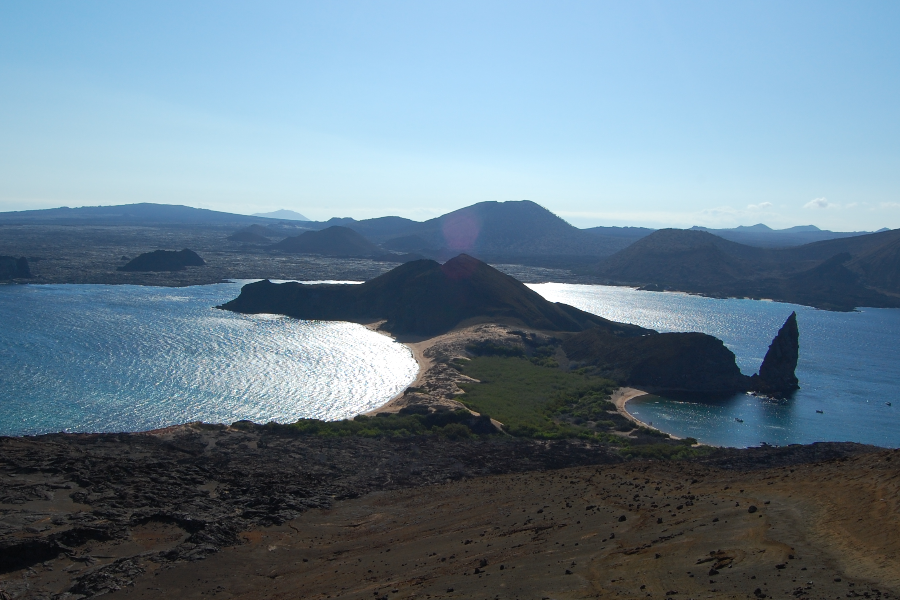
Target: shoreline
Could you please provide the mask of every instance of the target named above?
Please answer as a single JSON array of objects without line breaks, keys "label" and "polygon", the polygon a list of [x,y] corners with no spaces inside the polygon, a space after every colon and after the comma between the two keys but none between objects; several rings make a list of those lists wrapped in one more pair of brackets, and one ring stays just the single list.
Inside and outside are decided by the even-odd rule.
[{"label": "shoreline", "polygon": [[[383,322],[363,324],[368,328],[388,336],[409,348],[420,369],[415,380],[399,393],[380,406],[360,414],[371,416],[381,413],[395,413],[405,408],[433,411],[454,410],[464,409],[476,416],[480,415],[456,399],[465,392],[458,385],[476,381],[460,372],[449,364],[452,359],[466,356],[465,347],[472,342],[487,339],[509,341],[513,338],[505,326],[493,322],[465,323],[447,332],[426,338],[398,336],[377,329]],[[501,423],[492,420],[498,428]]]},{"label": "shoreline", "polygon": [[679,440],[683,438],[664,431],[654,426],[650,423],[644,422],[636,417],[627,410],[627,403],[632,400],[653,394],[637,388],[627,387],[619,387],[612,395],[610,399],[616,406],[617,412],[637,425],[649,429],[664,433],[674,440]]},{"label": "shoreline", "polygon": [[386,332],[379,330],[371,325],[364,325],[369,329],[387,336],[409,349],[418,367],[418,371],[414,380],[383,404],[375,408],[359,413],[363,415],[371,416],[383,412],[396,412],[403,406],[395,406],[406,394],[410,388],[418,388],[424,382],[426,372],[433,366],[434,361],[424,356],[425,350],[433,345],[439,336],[418,342],[404,342]]},{"label": "shoreline", "polygon": [[[419,394],[423,386],[428,384],[432,378],[426,377],[436,365],[435,359],[425,355],[426,351],[442,342],[452,342],[466,341],[475,336],[478,330],[474,327],[464,327],[418,341],[403,340],[379,329],[383,321],[365,324],[365,327],[389,337],[409,348],[420,369],[414,381],[403,390],[388,400],[384,405],[359,414],[373,416],[379,413],[394,413],[411,404],[406,398],[411,389],[414,396]],[[618,413],[638,426],[667,434],[672,440],[681,440],[679,436],[666,432],[651,424],[640,420],[627,410],[627,402],[652,393],[636,388],[623,386],[616,389],[608,400],[614,404]],[[423,404],[434,406],[438,404],[457,404],[461,407],[465,408],[460,402],[450,399],[440,401],[433,399]],[[499,328],[500,324],[489,324]],[[502,425],[498,421],[495,425]]]}]

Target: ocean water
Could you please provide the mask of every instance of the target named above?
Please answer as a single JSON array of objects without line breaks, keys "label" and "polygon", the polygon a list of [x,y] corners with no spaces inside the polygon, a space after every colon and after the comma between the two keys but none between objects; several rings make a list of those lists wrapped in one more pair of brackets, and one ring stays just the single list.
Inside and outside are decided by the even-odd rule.
[{"label": "ocean water", "polygon": [[[289,422],[301,417],[339,420],[382,405],[414,380],[418,368],[408,348],[357,324],[305,321],[269,315],[243,316],[212,308],[238,295],[241,282],[183,288],[81,285],[0,286],[0,436],[63,431],[141,431],[194,420],[225,423],[240,420]],[[829,441],[853,441],[900,448],[900,309],[865,309],[851,313],[836,313],[780,303],[736,299],[720,300],[675,293],[653,293],[618,287],[548,283],[529,286],[550,300],[561,301],[608,318],[665,331],[700,331],[720,337],[734,353],[744,374],[756,373],[771,339],[792,310],[797,310],[801,349],[797,373],[802,387],[792,399],[774,401],[742,394],[714,404],[656,399],[630,401],[629,412],[667,432],[717,445],[741,446]]]},{"label": "ocean water", "polygon": [[230,423],[239,420],[290,422],[302,417],[337,419],[349,417],[384,404],[413,381],[419,368],[407,347],[355,323],[311,322],[269,315],[240,315],[212,308],[239,295],[241,282],[182,288],[86,285],[50,285],[0,286],[0,436],[53,432],[142,431],[195,420]]},{"label": "ocean water", "polygon": [[800,354],[797,372],[801,388],[790,400],[772,400],[741,394],[715,404],[662,399],[636,400],[628,403],[628,411],[665,432],[715,445],[743,447],[766,443],[780,445],[821,441],[850,441],[900,448],[900,309],[864,309],[849,313],[827,312],[797,305],[742,299],[714,299],[678,293],[657,293],[618,287],[550,283],[529,285],[547,299],[566,303],[616,321],[632,323],[662,331],[700,331],[720,338],[733,351],[744,375],[757,372],[770,342],[791,312],[796,310],[800,335]]}]

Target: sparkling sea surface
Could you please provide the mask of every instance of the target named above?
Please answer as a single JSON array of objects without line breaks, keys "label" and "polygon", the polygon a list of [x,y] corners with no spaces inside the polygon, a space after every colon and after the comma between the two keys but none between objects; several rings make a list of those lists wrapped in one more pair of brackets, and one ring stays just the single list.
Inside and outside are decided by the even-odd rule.
[{"label": "sparkling sea surface", "polygon": [[[0,436],[65,431],[141,431],[194,420],[229,423],[238,420],[289,422],[301,417],[340,419],[380,406],[415,380],[417,366],[407,347],[354,323],[311,322],[269,315],[242,316],[212,308],[237,296],[243,282],[182,288],[86,285],[0,285]],[[801,350],[797,373],[802,387],[792,399],[775,401],[742,394],[714,404],[655,399],[630,401],[629,412],[667,432],[717,445],[740,446],[846,440],[900,448],[900,309],[864,309],[851,313],[828,312],[794,305],[748,300],[720,300],[675,293],[653,293],[618,287],[549,283],[529,285],[550,300],[565,302],[608,318],[665,331],[701,331],[721,338],[734,353],[744,374],[756,373],[772,337],[793,309],[798,313]]]},{"label": "sparkling sea surface", "polygon": [[229,423],[239,420],[290,422],[302,417],[341,419],[378,407],[410,385],[419,370],[409,348],[355,323],[311,322],[270,315],[241,315],[212,308],[238,296],[241,282],[181,288],[89,285],[0,285],[0,436],[55,432],[142,431],[195,420]]},{"label": "sparkling sea surface", "polygon": [[861,309],[857,312],[844,313],[823,311],[797,305],[742,299],[714,299],[678,293],[661,293],[606,286],[546,283],[528,285],[549,300],[563,302],[610,319],[665,331],[697,331],[717,336],[733,351],[744,375],[757,372],[772,339],[792,310],[797,312],[800,340],[800,354],[797,372],[801,388],[791,399],[776,401],[741,394],[714,404],[655,399],[630,401],[627,409],[639,419],[669,433],[715,445],[743,447],[766,443],[780,445],[821,441],[852,441],[894,448],[900,447],[900,309]]}]

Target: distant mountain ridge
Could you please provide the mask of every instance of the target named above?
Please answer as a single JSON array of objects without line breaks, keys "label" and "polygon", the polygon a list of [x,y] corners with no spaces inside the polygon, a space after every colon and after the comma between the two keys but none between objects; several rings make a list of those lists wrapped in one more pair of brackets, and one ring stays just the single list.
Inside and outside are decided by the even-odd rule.
[{"label": "distant mountain ridge", "polygon": [[[349,218],[333,219],[323,223],[309,223],[309,227],[344,226],[387,248],[399,247],[441,260],[445,260],[462,252],[493,262],[517,262],[523,264],[552,265],[586,264],[604,256],[609,256],[651,230],[624,231],[632,228],[600,228],[596,231],[578,229],[535,202],[524,200],[501,202],[481,202],[423,222],[396,217],[385,217],[357,221]],[[420,240],[421,247],[415,247],[416,239]]]},{"label": "distant mountain ridge", "polygon": [[729,241],[705,231],[665,229],[644,237],[620,252],[603,260],[590,271],[609,283],[641,286],[653,290],[675,290],[718,296],[765,298],[835,310],[851,310],[859,306],[882,307],[900,307],[900,230],[841,238],[781,249],[753,247]]},{"label": "distant mountain ridge", "polygon": [[123,205],[70,208],[64,207],[48,209],[7,212],[0,212],[0,223],[80,224],[101,225],[148,225],[161,224],[177,226],[200,225],[219,225],[265,223],[270,221],[262,218],[184,206],[146,203]]},{"label": "distant mountain ridge", "polygon": [[764,224],[760,223],[752,226],[740,226],[729,229],[715,229],[697,226],[690,228],[694,230],[704,231],[734,242],[761,247],[781,248],[806,244],[814,242],[849,237],[853,237],[873,233],[864,231],[858,232],[836,232],[820,229],[814,225],[796,226],[779,230],[773,229]]},{"label": "distant mountain ridge", "polygon": [[354,258],[367,258],[378,261],[387,262],[407,262],[423,258],[421,254],[414,253],[392,252],[379,247],[355,231],[346,227],[338,226],[332,226],[321,230],[306,231],[296,236],[289,237],[269,246],[270,249],[288,253],[305,254],[310,254],[333,257]]}]

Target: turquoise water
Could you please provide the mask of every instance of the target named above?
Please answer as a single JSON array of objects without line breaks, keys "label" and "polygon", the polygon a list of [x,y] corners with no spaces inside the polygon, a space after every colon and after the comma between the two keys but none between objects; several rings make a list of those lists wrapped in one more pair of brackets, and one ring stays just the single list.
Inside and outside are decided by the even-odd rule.
[{"label": "turquoise water", "polygon": [[179,288],[85,285],[0,286],[0,435],[16,435],[63,431],[142,431],[195,420],[229,423],[238,420],[290,422],[304,416],[326,419],[346,418],[383,404],[414,381],[418,368],[409,349],[388,337],[351,323],[311,322],[266,315],[245,316],[211,308],[239,295],[240,283]]},{"label": "turquoise water", "polygon": [[741,370],[747,375],[757,372],[772,338],[792,311],[797,311],[800,334],[800,356],[797,372],[801,387],[793,398],[779,401],[757,398],[744,393],[716,404],[638,399],[628,403],[628,410],[638,418],[676,436],[692,437],[709,444],[742,447],[766,443],[779,445],[825,441],[852,441],[900,448],[900,309],[865,309],[850,313],[827,312],[795,305],[740,299],[714,299],[675,293],[645,292],[627,288],[566,284],[537,284],[528,286],[550,300],[563,302],[602,316],[663,331],[699,331],[719,337],[734,352]]}]

